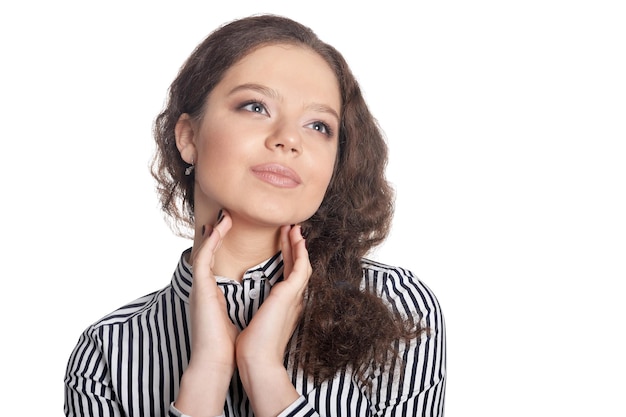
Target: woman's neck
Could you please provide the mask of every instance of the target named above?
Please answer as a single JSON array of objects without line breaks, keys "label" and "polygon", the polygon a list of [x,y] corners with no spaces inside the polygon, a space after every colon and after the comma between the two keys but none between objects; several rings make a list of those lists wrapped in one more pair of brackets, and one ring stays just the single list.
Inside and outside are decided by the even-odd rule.
[{"label": "woman's neck", "polygon": [[[231,228],[223,239],[221,244],[215,254],[214,259],[213,273],[217,276],[229,278],[237,281],[241,281],[245,272],[250,268],[260,263],[274,255],[279,249],[279,235],[280,229],[277,227],[254,227],[244,222],[233,219],[233,224]],[[197,231],[194,240],[194,245],[191,256],[193,260],[194,252],[201,242],[202,238]]]}]

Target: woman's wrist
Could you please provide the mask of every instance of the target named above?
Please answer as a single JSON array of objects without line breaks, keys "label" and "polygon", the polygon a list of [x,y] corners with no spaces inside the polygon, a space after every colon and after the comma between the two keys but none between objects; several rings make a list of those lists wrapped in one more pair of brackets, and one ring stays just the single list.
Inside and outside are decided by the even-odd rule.
[{"label": "woman's wrist", "polygon": [[238,363],[238,369],[240,378],[257,417],[272,417],[276,416],[300,397],[292,383],[286,370],[282,364],[278,365]]},{"label": "woman's wrist", "polygon": [[191,363],[184,372],[181,378],[179,393],[174,406],[183,413],[195,417],[209,416],[213,417],[222,414],[228,390],[232,377],[232,371],[229,373],[219,369],[212,369],[208,367],[193,366]]}]

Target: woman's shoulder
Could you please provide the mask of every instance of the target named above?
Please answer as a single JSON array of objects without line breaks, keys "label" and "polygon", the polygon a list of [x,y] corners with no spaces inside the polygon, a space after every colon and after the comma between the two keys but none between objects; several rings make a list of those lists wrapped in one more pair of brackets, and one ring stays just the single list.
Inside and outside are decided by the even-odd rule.
[{"label": "woman's shoulder", "polygon": [[97,331],[103,327],[107,327],[127,324],[140,317],[150,313],[150,311],[159,308],[159,301],[171,291],[171,287],[168,286],[160,290],[153,292],[138,298],[116,309],[105,315],[90,325],[86,330],[87,332],[92,331]]},{"label": "woman's shoulder", "polygon": [[422,317],[431,315],[442,316],[441,308],[437,297],[428,285],[420,279],[410,270],[402,267],[390,265],[369,259],[364,258],[361,263],[363,270],[363,286],[365,290],[372,291],[384,300],[406,314],[417,312]]}]

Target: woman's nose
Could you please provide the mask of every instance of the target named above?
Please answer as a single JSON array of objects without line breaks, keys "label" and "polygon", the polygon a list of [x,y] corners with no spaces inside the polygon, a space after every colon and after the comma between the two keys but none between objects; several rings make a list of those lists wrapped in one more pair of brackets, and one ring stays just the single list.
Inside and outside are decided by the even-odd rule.
[{"label": "woman's nose", "polygon": [[302,151],[302,139],[298,128],[296,124],[280,123],[266,139],[266,145],[269,149],[274,150],[278,149],[287,152],[300,154]]}]

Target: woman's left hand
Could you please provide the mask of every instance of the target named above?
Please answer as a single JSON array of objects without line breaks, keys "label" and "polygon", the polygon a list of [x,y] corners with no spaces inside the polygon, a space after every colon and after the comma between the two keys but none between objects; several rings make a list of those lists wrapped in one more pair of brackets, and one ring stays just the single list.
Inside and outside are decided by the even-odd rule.
[{"label": "woman's left hand", "polygon": [[[257,416],[276,415],[296,400],[300,396],[291,383],[283,364],[286,347],[297,325],[303,308],[304,296],[312,270],[304,239],[301,233],[301,226],[282,226],[280,233],[280,242],[284,265],[284,280],[273,287],[269,295],[246,328],[237,337],[235,350],[237,366],[244,386]],[[269,385],[272,389],[268,390]]]}]

